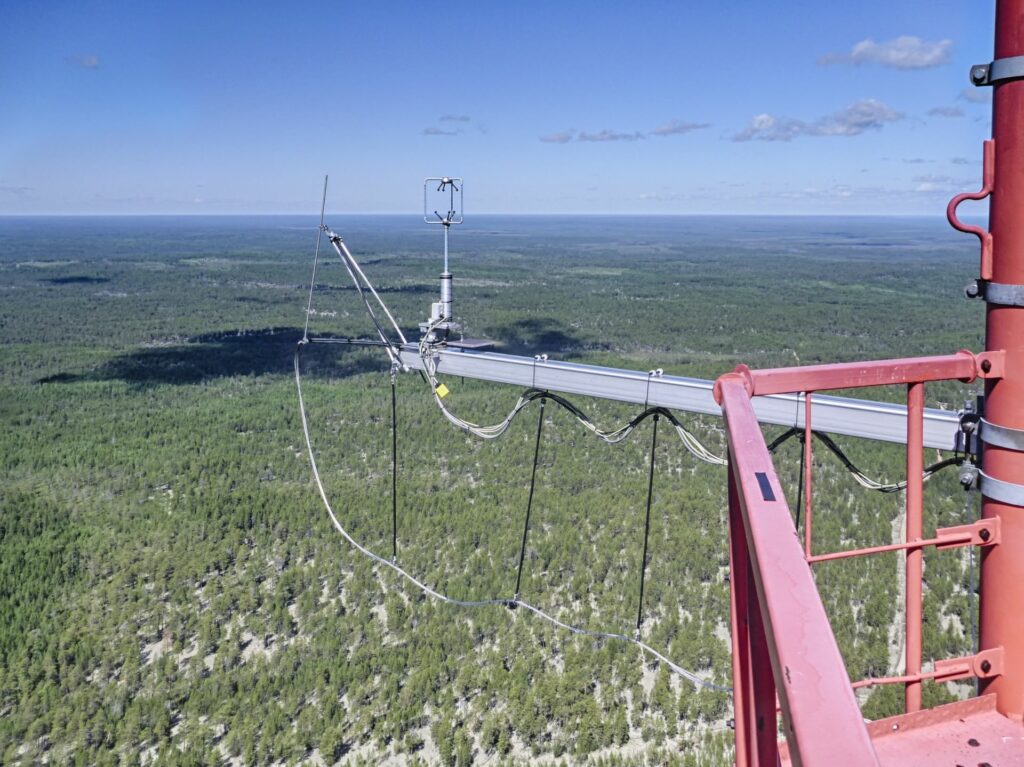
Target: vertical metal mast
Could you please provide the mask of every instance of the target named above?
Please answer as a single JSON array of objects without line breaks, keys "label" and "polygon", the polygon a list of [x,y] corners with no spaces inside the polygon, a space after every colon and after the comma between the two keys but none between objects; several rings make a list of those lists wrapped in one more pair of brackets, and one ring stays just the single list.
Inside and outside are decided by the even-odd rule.
[{"label": "vertical metal mast", "polygon": [[[431,177],[424,180],[424,221],[429,224],[438,224],[443,226],[444,234],[443,270],[440,276],[440,301],[432,303],[430,319],[420,325],[421,332],[429,343],[445,342],[451,332],[461,329],[453,320],[452,303],[452,275],[449,269],[449,230],[451,226],[463,223],[463,188],[462,179],[458,177]],[[437,181],[436,193],[439,193],[446,206],[444,215],[434,207],[432,216],[427,194]]]},{"label": "vertical metal mast", "polygon": [[996,0],[995,59],[989,67],[974,67],[971,75],[976,85],[993,85],[994,178],[989,217],[992,248],[991,278],[984,274],[987,305],[986,350],[1005,350],[1005,376],[987,381],[982,439],[985,443],[982,488],[982,517],[999,519],[1000,545],[983,550],[981,566],[980,650],[1003,647],[1004,667],[1001,675],[982,681],[981,693],[996,693],[998,711],[1020,722],[1024,716],[1024,488],[1024,78],[1024,0]]}]

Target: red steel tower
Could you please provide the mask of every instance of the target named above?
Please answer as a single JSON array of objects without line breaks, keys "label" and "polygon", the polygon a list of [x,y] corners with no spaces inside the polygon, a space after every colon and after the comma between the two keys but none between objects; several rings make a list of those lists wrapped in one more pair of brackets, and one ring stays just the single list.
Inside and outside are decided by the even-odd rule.
[{"label": "red steel tower", "polygon": [[[995,60],[970,71],[975,86],[993,88],[993,139],[984,146],[984,184],[979,192],[960,195],[949,204],[948,217],[955,228],[977,235],[981,242],[980,280],[967,294],[987,301],[986,350],[978,354],[962,351],[946,356],[752,371],[743,366],[717,379],[714,393],[725,414],[729,444],[729,485],[733,666],[737,765],[763,767],[784,762],[806,765],[1024,765],[1024,0],[996,0]],[[906,533],[902,542],[825,554],[813,553],[810,459],[814,392],[894,384],[907,386]],[[850,682],[811,571],[818,562],[891,552],[906,552],[905,665],[902,676]],[[979,522],[936,530],[933,538],[923,538],[922,420],[927,382],[985,379],[985,405],[976,432],[982,448],[978,481],[983,498]],[[930,546],[943,549],[973,545],[981,550],[979,650],[974,655],[925,663],[922,659],[923,551]],[[799,538],[750,400],[758,395],[799,394],[804,400],[806,517],[803,542]],[[855,688],[890,683],[905,686],[905,714],[865,724],[854,694]],[[977,677],[979,696],[928,710],[921,710],[921,685],[926,681],[942,682]],[[960,201],[990,197],[989,229],[961,224],[955,212]]]}]

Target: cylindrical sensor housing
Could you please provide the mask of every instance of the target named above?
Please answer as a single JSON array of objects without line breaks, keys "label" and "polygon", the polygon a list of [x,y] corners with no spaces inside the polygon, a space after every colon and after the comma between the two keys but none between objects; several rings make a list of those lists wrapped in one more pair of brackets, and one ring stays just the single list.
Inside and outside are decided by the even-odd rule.
[{"label": "cylindrical sensor housing", "polygon": [[440,275],[440,299],[442,316],[445,321],[451,321],[452,317],[452,281],[453,275],[449,272],[445,272]]}]

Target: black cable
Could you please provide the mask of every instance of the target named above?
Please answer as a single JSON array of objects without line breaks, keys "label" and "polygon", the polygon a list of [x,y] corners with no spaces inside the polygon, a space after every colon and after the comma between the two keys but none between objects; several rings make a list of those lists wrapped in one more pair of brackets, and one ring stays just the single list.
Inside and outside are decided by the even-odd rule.
[{"label": "black cable", "polygon": [[651,452],[644,532],[644,539],[640,579],[640,586],[636,630],[639,635],[641,627],[643,614],[643,601],[646,569],[647,563],[650,522],[654,473],[655,469],[655,458],[659,413],[654,413]]},{"label": "black cable", "polygon": [[[822,432],[812,431],[813,436],[823,443],[827,449],[835,455],[849,472],[855,476],[860,484],[868,489],[884,493],[900,492],[906,489],[906,481],[888,484],[881,483],[871,479],[858,468],[831,437]],[[950,466],[958,465],[960,460],[956,457],[936,461],[923,469],[923,477],[926,481],[934,473]],[[795,427],[783,433],[767,445],[768,452],[773,453],[785,442],[794,436],[803,434],[802,430]]]},{"label": "black cable", "polygon": [[[796,504],[796,518],[795,527],[799,532],[801,513],[804,482],[804,477],[806,458],[806,451],[803,447],[805,437],[801,436],[799,440],[801,444],[801,456],[799,469],[798,488]],[[795,428],[792,433],[795,433]]]},{"label": "black cable", "polygon": [[[828,435],[814,430],[813,434],[839,459],[850,473],[877,486],[868,488],[884,493],[900,492],[906,489],[906,480],[900,482],[884,485],[869,479]],[[936,472],[949,466],[958,465],[959,461],[956,457],[936,461],[923,469],[923,477],[927,478]]]},{"label": "black cable", "polygon": [[393,372],[391,378],[391,405],[392,457],[392,529],[393,559],[397,561],[397,421],[396,388],[397,374]]},{"label": "black cable", "polygon": [[781,445],[789,439],[803,432],[796,427],[793,427],[784,432],[767,445],[768,452],[774,454]]},{"label": "black cable", "polygon": [[523,532],[520,555],[514,592],[514,601],[519,599],[521,580],[525,557],[525,553],[535,487],[535,483],[544,418],[546,398],[542,396],[541,401],[535,441],[535,448],[526,515]]}]

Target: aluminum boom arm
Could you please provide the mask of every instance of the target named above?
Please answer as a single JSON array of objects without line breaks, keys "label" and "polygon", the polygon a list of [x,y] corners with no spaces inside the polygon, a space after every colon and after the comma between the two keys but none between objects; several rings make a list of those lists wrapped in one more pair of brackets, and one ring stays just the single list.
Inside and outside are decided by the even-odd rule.
[{"label": "aluminum boom arm", "polygon": [[[673,410],[720,416],[722,411],[712,396],[713,381],[668,375],[653,375],[639,371],[452,348],[434,347],[431,352],[437,356],[437,373],[644,405],[665,407]],[[906,443],[906,407],[902,405],[816,394],[812,400],[814,428],[819,431],[895,443]],[[760,423],[800,427],[804,425],[804,396],[799,393],[756,397],[751,401]],[[936,409],[924,409],[924,447],[953,451],[960,418],[956,412]],[[402,346],[402,361],[412,370],[423,370],[423,363],[415,343]]]}]

